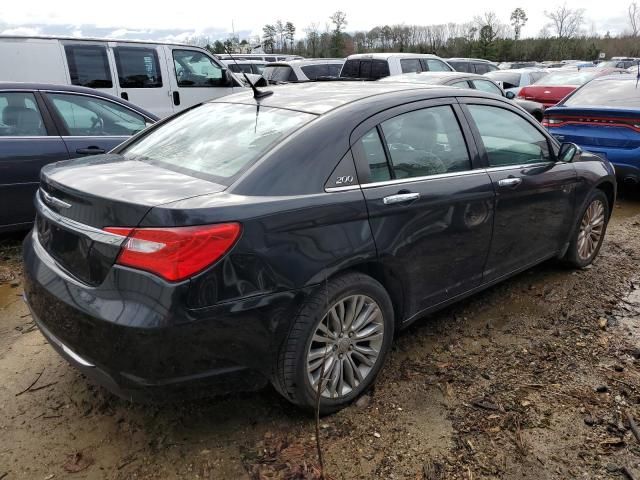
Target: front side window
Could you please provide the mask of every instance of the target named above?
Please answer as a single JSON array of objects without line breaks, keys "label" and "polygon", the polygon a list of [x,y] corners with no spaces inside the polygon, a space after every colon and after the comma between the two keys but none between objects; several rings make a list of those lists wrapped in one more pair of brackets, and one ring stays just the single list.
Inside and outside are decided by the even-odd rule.
[{"label": "front side window", "polygon": [[155,49],[139,47],[115,47],[114,52],[120,87],[125,88],[158,88],[162,87],[162,77],[157,53]]},{"label": "front side window", "polygon": [[32,93],[7,92],[7,93],[0,92],[0,137],[7,136],[23,136],[27,137],[36,136],[46,136],[47,134],[43,121],[34,96]]},{"label": "front side window", "polygon": [[422,67],[419,59],[401,59],[400,61],[402,73],[413,73],[422,71]]},{"label": "front side window", "polygon": [[433,59],[426,59],[426,63],[428,71],[451,71],[451,68],[450,68],[443,62],[439,60]]},{"label": "front side window", "polygon": [[385,140],[389,151],[392,169],[394,178],[419,177],[423,176],[468,170],[471,166],[470,159],[462,132],[451,106],[438,106],[406,113],[385,121],[381,125]]},{"label": "front side window", "polygon": [[142,131],[146,127],[145,117],[114,102],[82,95],[49,93],[48,95],[65,126],[69,135],[74,136],[130,136]]},{"label": "front side window", "polygon": [[257,160],[270,148],[291,133],[315,118],[313,114],[269,107],[227,103],[206,103],[166,122],[124,149],[121,153],[127,158],[159,165],[172,170],[199,177],[210,179],[228,185],[229,179]]},{"label": "front side window", "polygon": [[98,45],[67,45],[64,47],[72,85],[83,86],[93,88],[112,88],[113,84],[108,60],[106,48]]},{"label": "front side window", "polygon": [[[227,86],[226,79],[223,79],[222,68],[204,53],[193,50],[173,50],[173,54],[175,73],[179,87],[222,87]],[[251,74],[251,67],[245,64],[240,64],[240,70]]]},{"label": "front side window", "polygon": [[545,162],[551,160],[549,145],[545,136],[530,123],[519,115],[509,110],[497,107],[484,105],[469,105],[468,108],[479,131],[488,157],[489,165],[495,167]]},{"label": "front side window", "polygon": [[487,92],[502,96],[502,92],[498,86],[492,82],[487,80],[473,80],[474,87],[478,90]]}]

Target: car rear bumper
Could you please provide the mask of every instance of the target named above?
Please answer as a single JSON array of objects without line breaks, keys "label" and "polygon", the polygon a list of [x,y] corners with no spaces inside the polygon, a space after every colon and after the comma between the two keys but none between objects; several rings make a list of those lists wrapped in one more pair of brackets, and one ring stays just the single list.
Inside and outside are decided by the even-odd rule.
[{"label": "car rear bumper", "polygon": [[300,303],[308,292],[290,292],[246,298],[204,309],[189,310],[183,307],[186,288],[180,285],[159,285],[160,279],[140,278],[134,281],[140,274],[115,266],[102,284],[96,287],[84,285],[63,271],[42,247],[34,230],[24,241],[24,281],[25,299],[39,328],[57,352],[88,377],[121,397],[133,400],[154,401],[258,389],[265,385],[269,378],[277,350]]}]

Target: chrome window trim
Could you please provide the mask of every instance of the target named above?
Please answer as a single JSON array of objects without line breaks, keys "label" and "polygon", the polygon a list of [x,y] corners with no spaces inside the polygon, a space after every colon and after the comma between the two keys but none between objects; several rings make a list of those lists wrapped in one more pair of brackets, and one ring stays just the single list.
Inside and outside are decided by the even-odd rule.
[{"label": "chrome window trim", "polygon": [[525,164],[511,165],[492,167],[488,167],[484,170],[487,172],[495,172],[507,170],[524,169],[533,167],[546,166],[546,165],[558,163],[554,161],[550,160],[548,161]]},{"label": "chrome window trim", "polygon": [[72,219],[63,216],[55,212],[46,206],[41,197],[45,192],[40,188],[37,196],[36,194],[36,207],[37,213],[53,223],[65,229],[80,233],[88,237],[92,240],[97,242],[116,246],[120,246],[127,237],[107,232],[88,225],[83,224]]},{"label": "chrome window trim", "polygon": [[64,135],[60,137],[63,139],[75,140],[76,139],[96,138],[105,139],[127,139],[133,136],[134,135],[102,135],[104,136],[98,135],[84,135],[86,136],[78,135],[74,135],[76,136],[71,135],[67,136]]},{"label": "chrome window trim", "polygon": [[15,140],[20,139],[24,140],[43,139],[49,139],[54,138],[58,139],[61,137],[58,135],[50,135],[44,136],[40,135],[36,136],[28,136],[24,135],[26,136],[0,136],[0,140],[7,139],[11,139]]},{"label": "chrome window trim", "polygon": [[479,168],[479,169],[468,170],[457,172],[453,172],[415,177],[409,177],[400,179],[396,179],[380,182],[369,183],[361,185],[361,189],[365,189],[399,184],[412,183],[420,181],[433,180],[463,176],[468,176],[486,173],[484,169]]},{"label": "chrome window trim", "polygon": [[357,190],[361,188],[360,184],[353,184],[355,185],[351,185],[336,187],[327,187],[326,186],[325,191],[330,193],[333,192],[337,192],[350,191]]}]

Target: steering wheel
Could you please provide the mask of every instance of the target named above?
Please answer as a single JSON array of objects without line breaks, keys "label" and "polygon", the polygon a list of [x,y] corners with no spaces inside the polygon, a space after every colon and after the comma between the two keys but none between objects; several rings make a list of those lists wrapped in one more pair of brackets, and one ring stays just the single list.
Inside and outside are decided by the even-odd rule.
[{"label": "steering wheel", "polygon": [[104,129],[104,121],[101,117],[95,116],[92,119],[92,124],[90,128],[90,133],[92,134],[101,133]]}]

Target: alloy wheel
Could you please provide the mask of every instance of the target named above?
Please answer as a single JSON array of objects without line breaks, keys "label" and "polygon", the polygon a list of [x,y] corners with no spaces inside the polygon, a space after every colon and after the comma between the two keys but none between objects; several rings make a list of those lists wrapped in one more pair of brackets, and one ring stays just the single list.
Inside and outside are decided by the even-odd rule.
[{"label": "alloy wheel", "polygon": [[319,323],[308,348],[306,357],[308,378],[313,390],[317,391],[322,373],[322,396],[326,398],[339,398],[348,395],[367,378],[379,357],[383,342],[385,332],[383,314],[378,304],[366,295],[353,295],[343,298],[332,305]]},{"label": "alloy wheel", "polygon": [[604,205],[601,201],[596,199],[587,208],[582,219],[578,235],[577,246],[578,256],[583,260],[589,259],[595,252],[599,244],[604,231],[605,217]]}]

